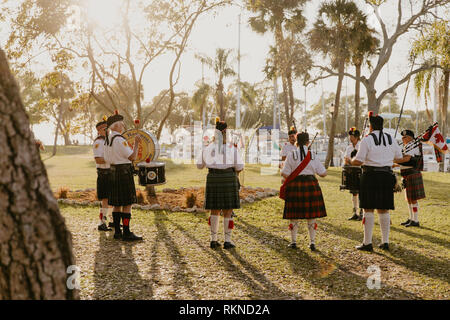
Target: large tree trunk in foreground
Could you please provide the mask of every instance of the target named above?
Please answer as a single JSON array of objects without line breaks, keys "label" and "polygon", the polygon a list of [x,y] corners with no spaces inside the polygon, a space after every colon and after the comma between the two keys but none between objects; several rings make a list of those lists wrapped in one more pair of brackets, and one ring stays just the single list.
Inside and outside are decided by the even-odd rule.
[{"label": "large tree trunk in foreground", "polygon": [[78,299],[78,292],[67,288],[66,283],[68,266],[75,264],[72,249],[71,235],[67,229],[49,185],[46,170],[37,151],[26,113],[20,98],[18,87],[10,71],[4,51],[0,49],[0,300],[13,299]]}]

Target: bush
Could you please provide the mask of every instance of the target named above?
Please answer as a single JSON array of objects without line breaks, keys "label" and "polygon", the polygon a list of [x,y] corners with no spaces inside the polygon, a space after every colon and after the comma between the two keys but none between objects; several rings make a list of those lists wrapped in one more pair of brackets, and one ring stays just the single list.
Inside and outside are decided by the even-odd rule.
[{"label": "bush", "polygon": [[188,208],[192,208],[196,203],[197,198],[195,194],[191,192],[190,192],[186,194],[186,201],[185,199],[186,207]]},{"label": "bush", "polygon": [[68,192],[70,191],[69,188],[65,187],[61,187],[57,190],[56,195],[57,193],[57,198],[60,199],[67,199],[68,197]]}]

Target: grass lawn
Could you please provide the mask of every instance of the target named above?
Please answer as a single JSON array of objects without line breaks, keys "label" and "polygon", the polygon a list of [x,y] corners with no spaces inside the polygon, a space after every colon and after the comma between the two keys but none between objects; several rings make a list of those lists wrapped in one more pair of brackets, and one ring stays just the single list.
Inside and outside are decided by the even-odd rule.
[{"label": "grass lawn", "polygon": [[[340,168],[330,168],[328,177],[319,179],[324,195],[328,216],[319,220],[316,240],[317,252],[310,252],[305,221],[300,225],[297,251],[287,248],[290,238],[286,221],[282,219],[283,201],[275,196],[246,206],[236,211],[233,239],[237,246],[235,250],[228,251],[221,249],[214,251],[209,248],[209,227],[207,223],[208,214],[196,213],[134,210],[130,228],[137,234],[144,236],[145,241],[132,244],[114,240],[111,232],[96,231],[98,209],[91,207],[82,208],[62,205],[61,211],[72,234],[76,261],[81,270],[81,298],[86,299],[450,299],[450,235],[449,200],[450,174],[423,172],[427,197],[420,202],[420,228],[408,228],[398,225],[409,216],[403,193],[395,195],[396,210],[391,213],[391,249],[388,253],[377,248],[381,235],[377,217],[374,232],[375,253],[359,252],[353,248],[362,241],[362,222],[346,221],[351,214],[351,194],[339,191]],[[95,187],[95,169],[90,149],[85,147],[64,148],[64,154],[49,158],[49,154],[43,153],[42,157],[47,167],[51,186],[55,190],[62,185],[74,190]],[[158,188],[204,185],[206,170],[198,170],[192,165],[176,165],[167,160],[166,169],[167,184]],[[261,175],[259,166],[248,165],[243,178],[245,185],[279,188],[280,176]],[[365,283],[372,274],[369,267],[379,268],[381,272],[381,289],[369,289]],[[219,240],[223,242],[223,227],[221,222]]]}]

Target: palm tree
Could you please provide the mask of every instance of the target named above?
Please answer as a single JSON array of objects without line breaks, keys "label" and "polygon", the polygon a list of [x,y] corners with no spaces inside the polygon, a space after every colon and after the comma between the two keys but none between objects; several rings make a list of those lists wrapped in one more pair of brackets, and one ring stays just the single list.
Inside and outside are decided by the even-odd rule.
[{"label": "palm tree", "polygon": [[363,63],[366,61],[370,68],[371,66],[369,58],[377,53],[380,43],[379,39],[373,36],[376,31],[368,27],[366,16],[364,19],[358,23],[361,23],[355,27],[357,27],[356,36],[355,40],[351,49],[352,53],[352,63],[355,67],[355,74],[356,78],[355,85],[355,127],[359,129],[360,123],[360,100],[361,68]]},{"label": "palm tree", "polygon": [[[440,129],[444,137],[447,135],[447,119],[449,95],[450,61],[450,41],[449,36],[450,32],[448,22],[444,21],[439,21],[427,28],[422,36],[413,43],[412,54],[433,60],[435,60],[435,63],[441,66],[442,70],[439,81],[439,106],[441,117]],[[430,95],[429,88],[433,72],[438,69],[428,69],[417,74],[414,81],[417,95],[419,96],[423,91],[426,103]]]},{"label": "palm tree", "polygon": [[211,96],[213,89],[209,84],[205,83],[202,80],[202,83],[196,83],[197,89],[192,96],[191,103],[196,113],[198,113],[200,118],[202,122],[202,127],[206,125],[206,118],[205,116],[206,110],[208,103],[209,97]]},{"label": "palm tree", "polygon": [[350,50],[357,34],[357,28],[365,18],[364,14],[360,11],[354,2],[343,0],[336,0],[329,2],[323,3],[320,8],[317,20],[309,34],[309,40],[312,50],[322,53],[325,57],[329,57],[331,61],[331,67],[337,71],[338,75],[338,81],[337,86],[329,140],[327,156],[325,162],[325,166],[328,167],[333,156],[334,146],[334,138],[336,127],[336,123],[339,110],[340,96],[345,67],[350,61],[351,54]]}]

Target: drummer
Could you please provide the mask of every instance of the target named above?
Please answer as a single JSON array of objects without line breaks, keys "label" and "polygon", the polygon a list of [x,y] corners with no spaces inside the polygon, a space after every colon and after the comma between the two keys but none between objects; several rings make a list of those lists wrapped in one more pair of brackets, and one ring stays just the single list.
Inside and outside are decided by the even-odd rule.
[{"label": "drummer", "polygon": [[203,148],[202,152],[197,160],[197,168],[201,169],[207,166],[208,170],[206,182],[204,208],[212,211],[208,221],[210,228],[211,236],[210,247],[213,249],[219,247],[218,236],[220,213],[222,211],[224,218],[224,249],[231,249],[236,246],[231,240],[232,232],[234,225],[232,214],[233,209],[240,208],[239,185],[237,174],[244,169],[244,164],[236,147],[232,144],[227,145],[226,136],[227,122],[221,121],[217,116],[213,142]]},{"label": "drummer", "polygon": [[[106,135],[105,148],[105,160],[111,163],[111,187],[108,199],[108,203],[113,206],[113,219],[115,232],[114,239],[121,239],[125,241],[132,241],[144,239],[130,231],[129,225],[131,217],[131,208],[132,204],[137,202],[133,173],[132,161],[137,157],[139,142],[142,140],[138,134],[135,138],[133,151],[129,146],[125,138],[121,135],[125,128],[123,121],[123,116],[116,111],[114,115],[110,116],[107,120],[107,126],[111,131],[110,136]],[[121,218],[123,226],[123,234],[120,225]]]},{"label": "drummer", "polygon": [[[419,214],[419,209],[418,200],[425,198],[425,191],[421,172],[423,169],[423,157],[422,144],[419,142],[415,147],[404,153],[405,157],[405,162],[396,161],[396,163],[400,163],[404,166],[409,166],[410,168],[401,169],[400,173],[403,178],[403,184],[405,187],[405,194],[409,209],[409,219],[400,224],[409,227],[420,227],[418,216]],[[403,130],[401,133],[402,136],[403,146],[406,146],[414,141],[414,132],[410,130]]]},{"label": "drummer", "polygon": [[286,160],[288,153],[289,155],[292,151],[297,150],[296,141],[297,130],[296,130],[294,126],[291,126],[289,131],[288,132],[288,140],[290,140],[286,143],[284,145],[281,151],[281,160],[284,162]]},{"label": "drummer", "polygon": [[[360,132],[353,126],[348,133],[349,137],[351,143],[347,147],[345,151],[345,156],[344,160],[346,165],[351,165],[351,160],[356,154],[359,148],[360,142]],[[362,220],[363,213],[361,208],[358,216],[357,212],[359,205],[359,198],[358,200],[359,189],[357,190],[349,190],[352,195],[353,211],[353,215],[347,220]]]}]

